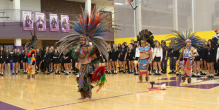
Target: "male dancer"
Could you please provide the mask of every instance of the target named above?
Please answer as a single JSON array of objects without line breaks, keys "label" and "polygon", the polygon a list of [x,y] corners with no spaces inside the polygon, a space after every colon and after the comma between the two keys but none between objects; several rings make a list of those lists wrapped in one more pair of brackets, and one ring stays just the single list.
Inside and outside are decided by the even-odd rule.
[{"label": "male dancer", "polygon": [[139,58],[140,68],[139,81],[140,79],[139,83],[142,83],[142,75],[145,74],[146,74],[146,78],[145,78],[147,82],[149,79],[148,75],[150,74],[147,74],[148,66],[152,64],[152,57],[153,59],[152,55],[153,57],[151,50],[151,48],[147,45],[146,44],[147,42],[151,44],[153,44],[153,38],[154,38],[151,32],[146,29],[144,30],[142,30],[137,37],[141,44],[141,47],[139,48],[140,50],[140,56]]},{"label": "male dancer", "polygon": [[[109,44],[101,37],[105,31],[114,31],[107,26],[112,23],[111,22],[103,23],[101,22],[104,18],[101,11],[98,11],[98,10],[94,8],[91,14],[86,12],[83,14],[84,15],[79,17],[78,22],[74,24],[73,28],[75,32],[79,33],[77,34],[72,34],[68,35],[61,39],[58,43],[60,44],[58,48],[58,50],[62,53],[67,53],[63,51],[69,51],[69,49],[72,49],[73,55],[73,59],[78,59],[78,64],[79,74],[77,79],[78,85],[78,92],[80,92],[81,96],[79,99],[84,99],[84,101],[88,101],[91,100],[91,96],[92,96],[91,90],[93,87],[90,82],[97,82],[97,86],[99,86],[98,92],[101,89],[106,81],[106,80],[104,72],[105,72],[105,68],[104,66],[98,67],[98,65],[100,61],[100,54],[106,57],[107,59],[109,55],[106,46]],[[92,45],[88,43],[91,41]],[[59,49],[63,47],[62,51]],[[78,45],[79,41],[81,43]]]},{"label": "male dancer", "polygon": [[142,83],[142,75],[145,74],[146,74],[146,78],[145,78],[147,82],[149,79],[147,72],[149,64],[152,64],[152,53],[150,47],[146,45],[146,41],[142,40],[141,42],[140,53],[140,58],[139,56],[140,62],[139,60],[140,64],[140,70],[139,81],[140,79],[139,83]]}]

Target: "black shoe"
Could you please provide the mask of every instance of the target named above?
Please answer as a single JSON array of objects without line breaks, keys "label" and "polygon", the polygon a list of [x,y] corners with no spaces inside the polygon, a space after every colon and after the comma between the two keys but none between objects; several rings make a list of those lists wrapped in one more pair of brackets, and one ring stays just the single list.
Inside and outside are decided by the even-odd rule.
[{"label": "black shoe", "polygon": [[46,74],[46,72],[45,70],[43,74]]},{"label": "black shoe", "polygon": [[192,77],[197,77],[197,75],[192,74]]},{"label": "black shoe", "polygon": [[136,75],[140,75],[137,73],[133,74]]},{"label": "black shoe", "polygon": [[16,71],[16,76],[18,74]]},{"label": "black shoe", "polygon": [[49,72],[46,74],[49,75],[51,73]]},{"label": "black shoe", "polygon": [[12,72],[12,76],[14,73],[15,72]]},{"label": "black shoe", "polygon": [[126,71],[123,71],[123,73],[126,73]]},{"label": "black shoe", "polygon": [[214,76],[210,76],[209,74],[208,78],[214,78]]},{"label": "black shoe", "polygon": [[201,77],[199,73],[199,75],[195,76],[199,78]]},{"label": "black shoe", "polygon": [[123,72],[123,70],[119,70],[119,72]]},{"label": "black shoe", "polygon": [[55,73],[56,74],[58,74],[57,70]]},{"label": "black shoe", "polygon": [[65,75],[69,75],[69,73],[65,73]]}]

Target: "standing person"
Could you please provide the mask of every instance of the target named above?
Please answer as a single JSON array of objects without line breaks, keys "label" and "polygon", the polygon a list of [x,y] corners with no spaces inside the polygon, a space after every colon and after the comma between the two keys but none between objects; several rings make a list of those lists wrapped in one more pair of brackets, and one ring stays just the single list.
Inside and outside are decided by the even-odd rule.
[{"label": "standing person", "polygon": [[41,72],[42,72],[46,71],[44,69],[44,62],[42,62],[42,61],[44,57],[45,51],[45,47],[41,47],[40,55],[41,57],[41,67],[40,65]]},{"label": "standing person", "polygon": [[35,75],[36,61],[36,52],[33,48],[35,47],[30,46],[29,48],[30,52],[28,54],[28,64],[29,62],[28,72],[27,79],[30,79],[31,75],[33,79],[35,79]]},{"label": "standing person", "polygon": [[27,68],[29,67],[28,64],[28,58],[27,60],[28,56],[27,48],[25,48],[23,54],[22,53],[22,58],[21,63],[23,63],[23,66],[24,74],[27,74]]},{"label": "standing person", "polygon": [[148,71],[148,66],[152,64],[153,54],[152,56],[151,48],[148,44],[147,46],[146,43],[151,44],[155,43],[153,42],[153,38],[154,38],[151,32],[146,29],[144,30],[142,30],[139,34],[137,38],[139,39],[137,40],[141,42],[141,47],[139,48],[140,50],[140,56],[139,58],[140,68],[139,81],[140,79],[139,83],[142,83],[142,75],[145,74],[146,74],[146,76],[145,80],[148,81],[149,79],[148,75],[149,75],[147,71]]},{"label": "standing person", "polygon": [[[160,42],[156,42],[155,45],[156,47],[154,49],[153,59],[155,63],[154,62],[155,68],[155,74],[160,75],[161,75],[161,64],[163,57],[163,50],[160,44]],[[157,68],[157,64],[159,66]],[[159,70],[158,72],[158,68],[159,67]]]},{"label": "standing person", "polygon": [[60,74],[61,69],[60,66],[61,61],[59,57],[60,57],[60,54],[56,48],[53,56],[54,63],[55,73],[56,74]]},{"label": "standing person", "polygon": [[174,58],[174,49],[175,49],[173,45],[175,45],[175,40],[171,40],[170,46],[168,52],[168,58],[170,61],[170,70],[169,74],[175,74],[176,66],[176,60]]},{"label": "standing person", "polygon": [[209,38],[208,43],[207,47],[208,45],[207,52],[207,59],[206,60],[208,68],[209,75],[208,78],[214,78],[214,62],[215,64],[217,57],[216,59],[216,55],[217,49],[215,47],[214,42],[210,39]]},{"label": "standing person", "polygon": [[12,74],[18,74],[19,62],[20,56],[18,50],[15,48],[13,52],[13,69]]},{"label": "standing person", "polygon": [[140,53],[140,48],[139,50],[140,46],[139,44],[136,40],[137,44],[135,48],[135,58],[134,62],[135,70],[135,74],[133,75],[139,75],[138,70],[138,66],[139,62],[137,61],[139,61]]},{"label": "standing person", "polygon": [[[36,73],[40,73],[39,72],[39,67],[42,62],[41,56],[39,52],[39,49],[36,49],[36,65],[38,68],[36,69]],[[42,66],[42,65],[41,64],[41,66]]]},{"label": "standing person", "polygon": [[112,67],[111,64],[113,62],[109,59],[113,59],[110,57],[112,57],[112,53],[110,45],[107,45],[106,47],[109,55],[108,60],[105,60],[106,65],[107,69],[107,73],[110,74],[111,74]]},{"label": "standing person", "polygon": [[3,77],[4,73],[3,75],[3,71],[4,67],[3,69],[5,62],[5,54],[3,50],[3,47],[1,45],[0,50],[0,75],[2,75]]},{"label": "standing person", "polygon": [[71,60],[71,54],[69,50],[64,56],[64,61],[65,73],[66,71],[65,75],[69,75],[70,71],[70,66],[71,68],[70,64]]},{"label": "standing person", "polygon": [[127,73],[126,72],[126,61],[127,53],[127,49],[125,49],[125,45],[123,43],[122,48],[119,54],[119,63],[120,71],[119,72]]},{"label": "standing person", "polygon": [[116,44],[113,44],[113,47],[111,55],[112,55],[111,59],[110,60],[112,61],[113,73],[113,74],[117,74],[117,65],[118,57],[119,53],[118,48]]},{"label": "standing person", "polygon": [[48,72],[47,73],[48,74],[50,74],[49,67],[50,62],[51,58],[50,59],[51,56],[49,52],[49,47],[47,46],[45,50],[45,53],[43,58],[44,66],[44,74],[46,74],[46,70],[46,68]]},{"label": "standing person", "polygon": [[19,60],[18,64],[19,68],[18,66],[18,73],[20,71],[21,67],[20,68],[21,64],[22,56],[20,49],[18,47],[17,51],[19,54]]},{"label": "standing person", "polygon": [[163,58],[161,63],[161,67],[162,69],[161,73],[166,73],[167,71],[166,72],[167,68],[167,64],[168,52],[168,46],[167,48],[166,43],[163,39],[161,42],[162,44],[163,54]]},{"label": "standing person", "polygon": [[203,39],[203,47],[201,47],[202,54],[200,55],[201,67],[201,71],[202,69],[201,75],[206,75],[207,67],[207,63],[206,62],[207,56],[206,58],[207,54],[206,55],[207,51],[207,48],[206,41],[207,40]]},{"label": "standing person", "polygon": [[122,46],[119,42],[118,47],[118,51],[120,52],[122,48]]},{"label": "standing person", "polygon": [[135,54],[135,49],[134,49],[132,44],[129,44],[128,46],[128,50],[127,55],[129,63],[129,73],[134,73],[134,62],[135,56],[134,58]]},{"label": "standing person", "polygon": [[200,61],[202,53],[201,47],[200,49],[197,49],[198,55],[199,56],[196,56],[194,60],[193,73],[192,77],[202,77],[200,76],[201,74],[201,68],[200,70],[201,62]]},{"label": "standing person", "polygon": [[169,40],[173,41],[174,38],[175,40],[174,44],[170,45],[173,47],[175,47],[174,50],[178,50],[182,49],[180,56],[177,61],[177,65],[180,65],[180,60],[183,56],[183,65],[182,63],[181,68],[185,73],[185,74],[182,78],[183,81],[185,81],[187,76],[188,76],[188,80],[187,78],[188,83],[191,83],[191,69],[193,65],[194,59],[197,56],[199,56],[197,50],[193,47],[196,47],[198,49],[204,45],[200,45],[202,42],[201,38],[197,36],[193,33],[189,32],[181,33],[177,31],[172,31],[174,32],[173,36],[175,36],[168,39]]},{"label": "standing person", "polygon": [[[148,71],[150,76],[153,70],[153,59],[152,59],[152,64],[151,65],[148,65],[148,67],[147,67],[148,69],[147,68]],[[151,50],[151,54],[153,56],[154,55],[154,48],[153,47],[151,47],[151,44],[149,43],[146,45],[149,46]],[[153,57],[152,57],[153,58]]]},{"label": "standing person", "polygon": [[9,51],[10,50],[6,49],[5,54],[5,61],[6,65],[6,69],[9,73],[10,69],[9,66],[11,61],[11,57],[9,53]]},{"label": "standing person", "polygon": [[50,65],[49,63],[50,73],[54,72],[53,71],[53,50],[50,46],[49,50],[50,56]]}]

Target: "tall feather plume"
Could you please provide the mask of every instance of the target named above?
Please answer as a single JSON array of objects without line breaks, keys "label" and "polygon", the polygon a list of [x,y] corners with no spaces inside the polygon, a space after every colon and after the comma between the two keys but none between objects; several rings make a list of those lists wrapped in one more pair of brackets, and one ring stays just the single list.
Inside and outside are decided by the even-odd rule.
[{"label": "tall feather plume", "polygon": [[204,46],[202,45],[206,42],[204,41],[200,38],[201,37],[195,35],[195,33],[193,33],[190,31],[185,31],[181,32],[173,30],[172,32],[175,33],[169,36],[168,36],[169,38],[165,41],[171,41],[175,42],[173,43],[170,42],[169,45],[175,48],[174,49],[174,50],[178,50],[184,47],[185,45],[186,47],[186,40],[189,39],[191,40],[192,44],[193,47],[199,49],[202,47]]},{"label": "tall feather plume", "polygon": [[149,43],[150,43],[151,47],[154,47],[154,39],[153,41],[154,38],[153,33],[147,29],[145,29],[141,31],[140,31],[138,36],[137,34],[137,42],[138,40],[140,44],[141,40],[143,40]]},{"label": "tall feather plume", "polygon": [[37,38],[36,31],[34,28],[34,33],[33,35],[31,31],[30,30],[31,36],[32,37],[28,40],[30,41],[25,44],[25,48],[29,49],[28,50],[28,51],[32,48],[33,49],[37,49]]},{"label": "tall feather plume", "polygon": [[[106,45],[108,45],[101,36],[103,36],[105,31],[106,32],[109,31],[114,31],[119,29],[111,28],[110,25],[112,25],[112,21],[104,21],[104,20],[106,17],[106,15],[102,15],[104,14],[96,8],[95,9],[95,6],[90,15],[88,12],[84,12],[82,9],[83,14],[78,18],[78,22],[75,22],[73,26],[72,26],[75,32],[79,33],[78,34],[74,34],[68,35],[66,36],[56,43],[57,46],[59,44],[58,50],[62,52],[69,50],[71,47],[80,42],[80,35],[89,37],[89,39],[92,43],[93,45],[97,47],[97,49],[102,56],[104,55],[107,59],[108,55]],[[62,50],[60,50],[61,48],[62,46]]]}]

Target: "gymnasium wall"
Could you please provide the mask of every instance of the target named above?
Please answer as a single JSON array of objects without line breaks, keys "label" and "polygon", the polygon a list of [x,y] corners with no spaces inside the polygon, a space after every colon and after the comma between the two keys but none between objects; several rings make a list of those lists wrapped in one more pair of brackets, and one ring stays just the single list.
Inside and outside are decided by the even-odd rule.
[{"label": "gymnasium wall", "polygon": [[[215,35],[215,31],[214,33],[215,30],[211,30],[213,31],[206,31],[196,32],[196,34],[194,35],[196,35],[202,38],[202,39],[206,39],[207,42],[208,39],[212,39],[213,35]],[[135,37],[128,37],[126,38],[116,38],[114,39],[114,43],[117,44],[121,43],[122,45],[123,42],[127,42],[128,44],[131,43],[132,38],[134,41],[135,39]],[[154,35],[154,40],[159,40],[157,41],[161,42],[161,40],[165,40],[172,34],[166,34],[164,35]]]}]

